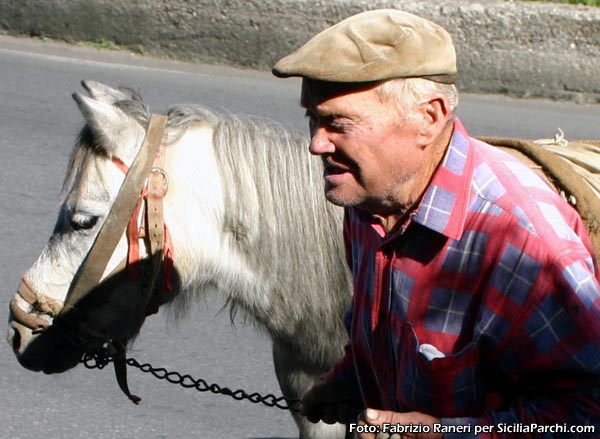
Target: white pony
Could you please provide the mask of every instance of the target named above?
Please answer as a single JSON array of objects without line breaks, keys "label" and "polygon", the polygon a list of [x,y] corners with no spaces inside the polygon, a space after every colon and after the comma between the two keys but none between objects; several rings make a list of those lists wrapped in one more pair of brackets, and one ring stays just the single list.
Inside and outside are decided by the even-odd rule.
[{"label": "white pony", "polygon": [[[161,302],[170,301],[182,315],[193,299],[214,288],[236,310],[243,310],[271,333],[275,370],[283,395],[297,400],[318,377],[330,369],[343,352],[346,336],[341,316],[351,301],[351,280],[344,256],[341,226],[341,210],[324,200],[321,163],[306,152],[307,137],[295,135],[271,124],[232,117],[223,118],[199,106],[175,106],[168,111],[165,170],[170,182],[164,201],[164,218],[172,240],[174,271],[174,291],[162,293]],[[73,95],[86,122],[72,153],[64,188],[64,198],[53,234],[38,259],[25,274],[23,284],[36,300],[26,300],[22,287],[12,300],[8,339],[23,367],[54,374],[76,366],[86,346],[72,341],[80,336],[84,340],[88,334],[72,333],[68,336],[49,325],[59,313],[74,276],[101,229],[125,176],[118,163],[130,166],[143,141],[150,114],[139,96],[134,92],[87,81],[82,84],[90,96]],[[127,238],[122,236],[103,275],[103,282],[112,282],[110,298],[96,304],[84,317],[96,332],[107,338],[132,339],[144,321],[144,308],[136,307],[135,282],[110,275],[129,252]],[[294,414],[302,439],[344,438],[343,425],[312,424]]]}]

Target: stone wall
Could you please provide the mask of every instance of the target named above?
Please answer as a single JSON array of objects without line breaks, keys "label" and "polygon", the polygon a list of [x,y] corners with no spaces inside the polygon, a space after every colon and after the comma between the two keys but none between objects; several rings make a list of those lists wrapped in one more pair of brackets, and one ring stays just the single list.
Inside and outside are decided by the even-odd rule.
[{"label": "stone wall", "polygon": [[188,61],[224,64],[269,70],[276,60],[298,46],[312,35],[345,17],[364,10],[386,7],[403,9],[426,17],[444,26],[453,36],[457,49],[460,73],[459,86],[463,91],[486,93],[505,93],[516,96],[552,98],[594,103],[600,101],[600,8],[533,2],[491,0],[482,1],[460,0],[434,1],[332,0],[85,0],[0,0],[0,32],[13,35],[40,36],[69,41],[112,41],[132,50],[151,55]]}]

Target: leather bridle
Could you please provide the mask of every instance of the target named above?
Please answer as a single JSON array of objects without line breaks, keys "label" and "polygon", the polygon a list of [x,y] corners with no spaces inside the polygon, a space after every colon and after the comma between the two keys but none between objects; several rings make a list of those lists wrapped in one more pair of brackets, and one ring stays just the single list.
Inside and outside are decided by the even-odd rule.
[{"label": "leather bridle", "polygon": [[68,292],[61,313],[66,313],[99,284],[108,263],[120,239],[127,227],[143,192],[146,180],[148,181],[147,213],[148,223],[148,238],[152,263],[151,278],[147,283],[153,287],[162,261],[165,238],[162,200],[165,194],[165,183],[163,179],[166,174],[162,168],[164,165],[166,116],[153,114],[150,119],[144,141],[134,161],[128,170],[113,206],[91,248],[75,275]]},{"label": "leather bridle", "polygon": [[[172,262],[173,254],[168,231],[165,225],[163,213],[163,199],[168,189],[168,178],[164,169],[167,116],[152,114],[149,120],[145,138],[135,159],[129,168],[117,159],[112,160],[126,175],[114,203],[91,248],[78,269],[71,283],[64,303],[36,291],[24,276],[19,286],[18,293],[11,301],[10,308],[14,320],[30,329],[35,333],[41,333],[51,325],[42,315],[58,318],[65,316],[75,310],[80,302],[93,290],[99,290],[98,286],[109,262],[124,232],[127,231],[129,250],[127,260],[122,262],[113,272],[122,271],[127,265],[130,276],[136,276],[135,269],[140,261],[139,250],[139,239],[144,238],[147,243],[149,270],[143,270],[148,275],[144,280],[144,289],[140,305],[144,307],[146,315],[157,312],[159,299],[152,300],[157,291],[155,284],[159,273],[162,268],[166,290],[172,289]],[[24,312],[19,305],[19,299],[26,301],[36,313]],[[125,393],[136,403],[134,396],[119,382]],[[145,219],[141,231],[138,225],[138,219],[140,215]]]}]

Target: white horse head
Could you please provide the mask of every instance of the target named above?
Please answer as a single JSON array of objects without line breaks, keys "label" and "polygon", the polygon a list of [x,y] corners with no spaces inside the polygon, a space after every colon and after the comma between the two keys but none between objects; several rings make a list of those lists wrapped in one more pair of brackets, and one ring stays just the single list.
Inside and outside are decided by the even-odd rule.
[{"label": "white horse head", "polygon": [[[172,275],[172,291],[159,290],[158,303],[170,302],[184,312],[193,298],[214,289],[236,310],[242,310],[267,329],[273,338],[275,368],[284,396],[296,399],[341,356],[346,337],[341,318],[351,299],[351,282],[345,261],[341,236],[341,210],[324,201],[321,163],[306,152],[307,139],[265,122],[221,117],[198,106],[175,106],[168,111],[164,173],[169,177],[169,187],[164,199],[164,217],[173,249],[173,272],[160,271],[159,288]],[[118,90],[93,82],[83,82],[89,96],[73,95],[86,123],[73,150],[64,186],[64,197],[52,237],[26,275],[11,304],[8,339],[23,367],[50,373],[61,372],[77,365],[84,353],[111,339],[130,340],[145,322],[146,306],[139,293],[145,276],[133,279],[127,275],[132,267],[122,268],[133,242],[123,233],[101,277],[102,294],[91,294],[78,305],[75,324],[60,312],[76,273],[89,252],[114,203],[126,174],[142,145],[150,115],[140,96],[129,90]],[[303,438],[343,438],[343,429],[312,425],[296,417]],[[142,235],[139,242],[143,262],[148,243]]]},{"label": "white horse head", "polygon": [[[81,356],[80,346],[72,346],[54,330],[44,333],[43,342],[30,343],[37,338],[36,332],[48,325],[60,311],[67,292],[77,270],[91,246],[118,192],[125,175],[114,163],[131,164],[144,136],[143,119],[133,112],[120,109],[117,102],[134,102],[134,95],[92,83],[85,83],[91,96],[73,95],[87,123],[80,135],[71,157],[68,174],[64,184],[64,197],[53,234],[40,256],[23,278],[23,284],[35,299],[26,301],[22,294],[17,294],[13,300],[13,312],[19,310],[31,314],[31,320],[38,323],[34,330],[14,320],[9,324],[9,338],[21,363],[28,368],[50,372],[59,372],[74,366]],[[126,240],[121,240],[103,276],[104,282],[127,252]],[[121,327],[121,331],[129,338],[134,334],[135,328]],[[120,316],[120,324],[133,322],[140,318]],[[102,319],[106,309],[94,313],[93,318]],[[108,321],[100,323],[100,330],[109,330]],[[114,314],[109,311],[108,315],[114,318]]]}]

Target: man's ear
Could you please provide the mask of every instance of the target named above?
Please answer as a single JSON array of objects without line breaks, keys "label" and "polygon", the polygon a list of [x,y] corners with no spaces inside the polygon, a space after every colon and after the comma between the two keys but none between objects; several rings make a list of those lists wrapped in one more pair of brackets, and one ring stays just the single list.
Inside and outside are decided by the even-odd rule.
[{"label": "man's ear", "polygon": [[419,132],[420,139],[423,145],[427,145],[431,144],[439,137],[451,118],[452,112],[448,98],[441,94],[439,95],[435,95],[426,102],[422,104],[419,110],[422,117],[422,126]]}]

